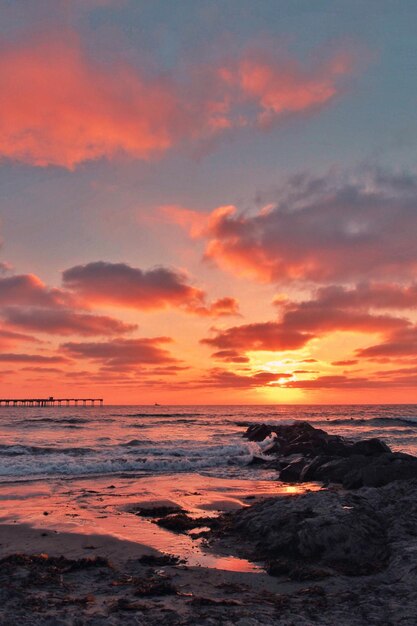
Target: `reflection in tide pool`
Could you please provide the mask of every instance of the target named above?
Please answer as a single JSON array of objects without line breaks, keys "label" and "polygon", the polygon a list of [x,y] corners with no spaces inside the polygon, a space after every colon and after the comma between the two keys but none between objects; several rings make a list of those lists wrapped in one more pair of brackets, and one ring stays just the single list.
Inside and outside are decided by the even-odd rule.
[{"label": "reflection in tide pool", "polygon": [[0,498],[2,502],[1,523],[25,523],[35,528],[95,535],[110,535],[120,539],[143,544],[162,552],[176,555],[186,560],[188,565],[223,569],[231,571],[261,572],[261,568],[257,564],[231,556],[214,554],[206,549],[201,539],[193,539],[191,535],[173,533],[153,523],[152,519],[135,515],[129,512],[133,505],[146,504],[176,504],[194,517],[217,515],[222,511],[235,509],[253,502],[258,498],[281,494],[299,493],[318,486],[310,484],[290,488],[278,482],[214,478],[195,474],[183,474],[174,476],[149,477],[137,479],[121,478],[112,483],[105,479],[64,480],[0,486]]}]

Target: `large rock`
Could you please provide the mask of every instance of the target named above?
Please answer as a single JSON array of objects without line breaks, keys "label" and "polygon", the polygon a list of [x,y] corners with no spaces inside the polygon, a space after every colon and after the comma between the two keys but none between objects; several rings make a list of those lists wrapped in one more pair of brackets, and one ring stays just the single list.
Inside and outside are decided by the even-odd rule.
[{"label": "large rock", "polygon": [[253,424],[249,426],[243,436],[251,441],[262,441],[272,433],[272,427],[268,426],[264,424]]},{"label": "large rock", "polygon": [[384,522],[375,508],[363,497],[348,492],[322,491],[304,494],[299,496],[268,499],[249,508],[224,516],[222,531],[233,535],[243,542],[248,557],[257,560],[264,560],[270,563],[270,570],[277,570],[273,563],[278,563],[278,569],[285,563],[288,568],[299,572],[299,565],[327,568],[329,572],[336,571],[350,575],[362,575],[377,572],[384,568],[390,553]]},{"label": "large rock", "polygon": [[275,442],[268,451],[268,455],[274,454],[275,458],[268,462],[268,467],[279,470],[281,481],[294,482],[321,481],[325,483],[340,483],[347,488],[359,488],[365,486],[383,486],[393,481],[417,478],[417,458],[410,455],[391,451],[386,443],[376,438],[354,441],[335,435],[331,435],[321,429],[315,428],[306,422],[295,422],[294,424],[273,426],[262,424],[250,425],[244,436],[253,441],[260,441],[271,435],[275,435]]},{"label": "large rock", "polygon": [[336,435],[330,435],[326,431],[311,426],[308,422],[300,421],[290,425],[283,425],[273,426],[262,424],[250,425],[243,436],[252,441],[260,441],[273,434],[275,435],[275,444],[268,451],[287,456],[294,454],[299,454],[312,457],[322,455],[344,457],[353,455],[378,456],[391,450],[384,442],[376,438],[355,442]]},{"label": "large rock", "polygon": [[389,452],[372,459],[361,467],[359,467],[346,474],[343,481],[343,485],[348,488],[365,486],[378,487],[386,485],[393,481],[417,478],[417,458],[407,454]]},{"label": "large rock", "polygon": [[306,460],[304,464],[300,461],[297,467],[298,472],[287,472],[285,467],[281,472],[280,477],[282,481],[291,480],[295,482],[318,481],[326,483],[340,483],[346,488],[359,488],[364,486],[379,487],[397,480],[406,480],[417,478],[417,458],[407,454],[387,452],[376,456],[366,456],[362,454],[355,454],[349,457],[339,457],[317,456],[310,460]]}]

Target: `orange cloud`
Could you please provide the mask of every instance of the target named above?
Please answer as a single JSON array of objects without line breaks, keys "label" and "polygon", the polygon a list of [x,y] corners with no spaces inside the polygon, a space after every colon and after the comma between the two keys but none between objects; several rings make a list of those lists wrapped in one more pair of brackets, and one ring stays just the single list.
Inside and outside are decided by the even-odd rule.
[{"label": "orange cloud", "polygon": [[373,359],[388,358],[412,357],[417,354],[417,326],[412,326],[414,327],[401,328],[389,335],[384,342],[371,346],[357,350],[357,355],[361,357],[369,358]]},{"label": "orange cloud", "polygon": [[343,375],[329,375],[321,376],[313,380],[288,381],[284,383],[285,388],[312,390],[317,389],[370,389],[374,388],[379,389],[402,387],[409,388],[415,387],[417,383],[417,376],[395,376],[390,379],[385,378],[382,380],[378,380],[378,376],[374,376],[371,374],[365,377],[350,377]]},{"label": "orange cloud", "polygon": [[[201,344],[217,347],[218,351],[213,354],[214,358],[234,362],[241,362],[242,352],[251,351],[280,351],[295,350],[303,347],[313,339],[338,331],[381,334],[386,337],[408,335],[410,323],[407,319],[388,315],[375,315],[367,311],[367,302],[363,302],[363,308],[340,307],[336,298],[332,303],[327,290],[319,290],[316,299],[300,302],[287,302],[281,320],[240,325],[217,331],[214,337],[202,339]],[[344,292],[342,288],[337,296],[356,295],[354,290]]]},{"label": "orange cloud", "polygon": [[210,304],[206,306],[198,306],[194,308],[189,308],[190,312],[192,312],[203,317],[208,316],[220,317],[225,316],[239,316],[239,304],[236,299],[229,297],[224,297],[214,301]]},{"label": "orange cloud", "polygon": [[336,63],[333,59],[317,68],[305,68],[293,61],[245,57],[237,61],[231,60],[219,71],[219,67],[206,67],[189,73],[188,82],[164,75],[153,77],[148,72],[120,63],[105,67],[86,55],[77,37],[63,33],[28,39],[25,43],[3,44],[0,51],[0,156],[38,166],[57,165],[72,169],[83,161],[101,158],[112,158],[121,154],[140,159],[148,159],[184,142],[197,142],[239,127],[260,125],[285,114],[309,111],[332,100],[339,91],[339,76],[350,71],[349,63]]}]

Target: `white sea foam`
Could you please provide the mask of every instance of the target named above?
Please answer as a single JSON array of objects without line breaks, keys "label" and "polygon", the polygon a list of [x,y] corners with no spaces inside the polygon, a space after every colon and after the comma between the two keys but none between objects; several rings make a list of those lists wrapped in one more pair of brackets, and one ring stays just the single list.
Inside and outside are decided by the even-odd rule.
[{"label": "white sea foam", "polygon": [[75,476],[119,473],[122,472],[171,473],[197,471],[203,469],[230,466],[244,466],[249,464],[255,456],[261,456],[270,444],[269,440],[261,443],[247,442],[221,446],[179,447],[166,447],[148,446],[127,452],[122,446],[111,446],[93,451],[87,448],[60,449],[20,446],[9,446],[7,452],[0,448],[0,477],[47,476]]}]

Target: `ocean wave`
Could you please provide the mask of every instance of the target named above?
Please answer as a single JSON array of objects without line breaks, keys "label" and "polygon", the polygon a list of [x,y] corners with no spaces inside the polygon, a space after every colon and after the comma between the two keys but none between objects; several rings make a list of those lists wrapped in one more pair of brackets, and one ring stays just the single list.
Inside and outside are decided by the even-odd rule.
[{"label": "ocean wave", "polygon": [[363,426],[388,428],[393,427],[417,427],[417,416],[393,417],[380,417],[364,418],[360,417],[324,418],[321,415],[321,419],[311,420],[307,420],[299,418],[274,420],[269,419],[261,421],[247,420],[234,421],[233,423],[237,426],[246,428],[252,425],[256,425],[260,423],[264,423],[272,427],[277,426],[294,424],[298,422],[307,421],[316,427],[343,426],[350,426],[363,428]]},{"label": "ocean wave", "polygon": [[146,440],[142,440],[134,439],[125,443],[119,444],[123,447],[134,447],[143,445],[144,443],[148,443],[150,442]]},{"label": "ocean wave", "polygon": [[51,418],[46,417],[42,418],[27,418],[18,422],[21,424],[28,424],[32,425],[45,424],[68,424],[73,425],[86,424],[92,421],[84,418],[73,417],[65,418],[56,417],[58,418]]},{"label": "ocean wave", "polygon": [[364,418],[338,418],[322,420],[315,422],[316,424],[325,425],[340,425],[359,426],[363,427],[364,425],[369,426],[390,427],[395,426],[406,427],[415,426],[417,429],[417,417],[413,416],[408,417],[386,417]]},{"label": "ocean wave", "polygon": [[185,419],[178,418],[173,419],[158,419],[157,423],[153,422],[150,420],[146,422],[140,423],[127,423],[123,424],[123,428],[150,428],[162,426],[176,424],[174,425],[183,424],[198,424],[199,426],[203,426],[212,425],[212,422],[204,421],[197,419],[183,418]]},{"label": "ocean wave", "polygon": [[0,445],[0,456],[6,456],[10,457],[19,456],[36,456],[52,454],[61,454],[77,456],[87,455],[95,451],[91,448],[77,447],[60,448],[49,446],[36,446],[28,445],[13,444],[9,445]]},{"label": "ocean wave", "polygon": [[[259,443],[245,442],[220,446],[204,446],[200,448],[178,448],[168,449],[150,448],[141,452],[140,457],[136,451],[136,458],[132,458],[132,454],[121,454],[120,446],[111,447],[104,452],[86,448],[68,448],[56,449],[34,446],[0,446],[0,477],[7,478],[15,477],[60,476],[109,475],[122,472],[165,473],[189,472],[228,466],[248,466],[255,456],[263,456],[273,442],[273,437]],[[45,455],[41,459],[38,455]]]},{"label": "ocean wave", "polygon": [[153,412],[145,413],[119,413],[110,415],[113,417],[137,417],[142,418],[140,417],[147,418],[167,418],[188,417],[197,417],[202,416],[202,414],[194,413],[151,413]]}]

